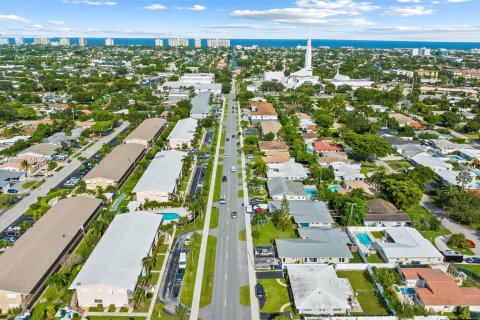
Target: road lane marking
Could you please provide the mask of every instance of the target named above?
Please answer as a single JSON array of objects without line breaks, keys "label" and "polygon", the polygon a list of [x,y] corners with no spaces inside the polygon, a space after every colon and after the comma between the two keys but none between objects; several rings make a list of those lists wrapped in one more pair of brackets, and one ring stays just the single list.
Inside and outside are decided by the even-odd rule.
[{"label": "road lane marking", "polygon": [[227,242],[229,238],[229,237],[227,234],[226,239]]},{"label": "road lane marking", "polygon": [[228,274],[226,272],[225,276],[225,280],[229,279],[228,278]]},{"label": "road lane marking", "polygon": [[228,251],[225,256],[226,261],[228,258]]}]

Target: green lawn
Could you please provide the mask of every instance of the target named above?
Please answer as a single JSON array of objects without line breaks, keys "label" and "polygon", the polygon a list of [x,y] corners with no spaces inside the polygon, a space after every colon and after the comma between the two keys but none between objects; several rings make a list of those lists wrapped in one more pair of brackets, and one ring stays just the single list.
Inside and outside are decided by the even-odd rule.
[{"label": "green lawn", "polygon": [[393,170],[398,171],[402,171],[407,169],[412,166],[410,163],[404,160],[388,160],[384,162],[387,163]]},{"label": "green lawn", "polygon": [[357,252],[351,252],[353,256],[353,257],[350,261],[350,263],[363,263],[363,261],[359,253]]},{"label": "green lawn", "polygon": [[250,285],[240,286],[240,303],[245,306],[250,306]]},{"label": "green lawn", "polygon": [[244,190],[243,189],[239,189],[237,193],[238,193],[238,197],[241,198],[245,197],[244,196]]},{"label": "green lawn", "polygon": [[220,146],[223,147],[224,147],[225,143],[226,135],[226,129],[224,128],[223,127],[222,131],[220,143],[221,143]]},{"label": "green lawn", "polygon": [[382,232],[378,231],[372,231],[371,233],[374,237],[374,238],[378,239],[382,239],[383,237],[383,236]]},{"label": "green lawn", "polygon": [[145,317],[140,317],[122,316],[113,316],[109,315],[105,316],[90,316],[89,314],[88,319],[91,320],[133,320],[142,320],[147,318]]},{"label": "green lawn", "polygon": [[262,245],[267,245],[272,244],[274,239],[281,238],[298,238],[294,229],[284,231],[276,229],[271,220],[267,220],[267,224],[260,226],[256,227],[259,231],[258,237],[253,239],[253,246]]},{"label": "green lawn", "polygon": [[340,278],[347,278],[350,282],[353,289],[358,295],[357,297],[363,311],[362,315],[388,315],[388,313],[384,306],[382,302],[382,298],[377,295],[376,290],[372,282],[370,282],[366,271],[338,271],[336,275]]},{"label": "green lawn", "polygon": [[158,302],[156,303],[155,303],[153,312],[152,313],[151,320],[172,320],[176,318],[170,316],[166,314],[163,310],[164,305],[162,303]]},{"label": "green lawn", "polygon": [[370,263],[385,263],[385,262],[376,252],[375,254],[371,254],[368,256],[367,257],[367,261]]},{"label": "green lawn", "polygon": [[214,229],[218,227],[219,215],[219,208],[215,207],[212,207],[210,222],[210,226],[209,227],[210,229]]},{"label": "green lawn", "polygon": [[57,172],[63,169],[64,167],[65,166],[60,166],[56,168],[55,171]]},{"label": "green lawn", "polygon": [[219,164],[218,163],[217,168],[215,183],[213,200],[214,202],[218,202],[220,199],[221,193],[222,175],[223,169],[223,165]]},{"label": "green lawn", "polygon": [[156,262],[154,267],[153,270],[160,271],[162,267],[163,263],[165,259],[165,255],[157,255],[155,261]]},{"label": "green lawn", "polygon": [[277,279],[260,279],[259,283],[263,285],[265,289],[266,295],[266,302],[261,311],[264,312],[276,312],[280,311],[281,307],[286,304],[290,302],[288,291],[287,287],[280,285],[277,281]]},{"label": "green lawn", "polygon": [[152,285],[156,285],[159,279],[160,273],[158,272],[152,272],[150,277],[149,282]]},{"label": "green lawn", "polygon": [[[419,204],[416,204],[406,209],[405,211],[414,225],[417,229],[422,226],[422,220],[428,222],[434,214],[431,213],[425,208]],[[434,244],[434,239],[439,236],[450,234],[449,230],[442,227],[439,231],[423,231],[419,230],[419,231],[426,239],[430,240],[430,242]]]},{"label": "green lawn", "polygon": [[200,248],[200,236],[198,236],[198,241],[194,242],[196,244],[193,251],[193,262],[191,257],[192,253],[191,251],[187,257],[187,264],[184,277],[181,293],[180,300],[185,306],[191,307],[192,303],[193,293],[195,284],[196,274],[198,264]]},{"label": "green lawn", "polygon": [[212,299],[214,279],[215,263],[216,249],[217,237],[210,235],[208,237],[206,255],[205,264],[203,273],[203,277],[200,302],[200,307],[204,307],[210,304]]},{"label": "green lawn", "polygon": [[452,250],[461,252],[464,255],[472,256],[476,254],[469,248],[463,249],[461,249],[447,244],[447,247],[451,249]]},{"label": "green lawn", "polygon": [[29,181],[23,184],[22,187],[25,189],[27,189],[31,187],[36,184],[37,181],[36,180],[33,180]]},{"label": "green lawn", "polygon": [[372,162],[362,161],[361,166],[361,170],[360,172],[365,175],[370,172],[375,170],[376,169],[376,165]]},{"label": "green lawn", "polygon": [[480,264],[455,264],[456,267],[459,267],[470,271],[480,276]]}]

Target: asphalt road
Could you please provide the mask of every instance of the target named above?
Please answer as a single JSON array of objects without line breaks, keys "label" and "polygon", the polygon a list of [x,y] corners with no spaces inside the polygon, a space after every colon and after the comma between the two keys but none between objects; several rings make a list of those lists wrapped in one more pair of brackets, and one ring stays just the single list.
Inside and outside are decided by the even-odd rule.
[{"label": "asphalt road", "polygon": [[[240,158],[238,154],[237,139],[231,136],[237,135],[236,122],[237,112],[233,101],[234,95],[228,95],[229,106],[226,112],[226,119],[224,123],[226,128],[226,137],[231,138],[225,143],[224,152],[219,155],[223,158],[223,173],[228,179],[226,183],[222,183],[221,194],[226,196],[226,204],[218,205],[220,209],[219,223],[218,227],[209,233],[217,237],[217,248],[215,264],[213,294],[211,304],[201,309],[199,317],[203,319],[226,320],[251,319],[250,308],[240,304],[240,286],[248,285],[247,247],[245,242],[239,240],[239,232],[245,228],[244,209],[242,205],[242,198],[238,198],[238,192],[241,188],[241,180],[237,176],[241,169],[237,162]],[[232,211],[236,211],[238,215],[237,219],[231,217]],[[232,166],[236,166],[236,172],[230,172]],[[235,108],[235,113],[231,112]],[[224,157],[225,152],[228,156]]]},{"label": "asphalt road", "polygon": [[[81,164],[77,157],[69,163],[65,164],[63,169],[58,172],[55,172],[53,176],[46,178],[46,181],[37,189],[33,190],[12,208],[4,212],[0,217],[0,232],[3,231],[22,217],[23,213],[26,212],[30,205],[37,202],[38,197],[44,196],[52,189],[56,187],[75,171]],[[116,128],[112,133],[107,136],[100,138],[94,145],[82,152],[82,157],[89,158],[93,155],[106,143],[108,143],[112,140],[122,131],[128,127],[129,123],[124,121],[120,126]]]}]

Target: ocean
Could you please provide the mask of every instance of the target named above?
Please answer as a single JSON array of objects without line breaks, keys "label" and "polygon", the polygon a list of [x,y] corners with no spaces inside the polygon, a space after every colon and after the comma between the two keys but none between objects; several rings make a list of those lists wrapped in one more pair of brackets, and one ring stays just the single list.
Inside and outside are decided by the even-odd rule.
[{"label": "ocean", "polygon": [[[480,49],[480,42],[436,42],[414,41],[388,41],[366,40],[342,40],[320,39],[312,39],[312,47],[327,46],[332,48],[345,47],[381,49],[408,48],[419,48],[424,47],[433,49],[462,50]],[[260,47],[279,47],[290,48],[307,45],[305,39],[231,39],[231,46],[241,45],[242,46],[251,46],[256,45]],[[149,46],[153,46],[156,38],[113,38],[115,45],[126,45]],[[104,45],[106,38],[86,38],[88,45]],[[78,44],[78,38],[69,38],[72,45]],[[23,38],[26,44],[33,43],[33,38]],[[206,46],[207,39],[202,39],[202,46]],[[194,39],[189,39],[190,45],[193,45]],[[59,38],[51,38],[52,41],[59,41]],[[164,45],[168,45],[168,40],[164,39]],[[10,43],[14,43],[14,39],[10,37]]]}]

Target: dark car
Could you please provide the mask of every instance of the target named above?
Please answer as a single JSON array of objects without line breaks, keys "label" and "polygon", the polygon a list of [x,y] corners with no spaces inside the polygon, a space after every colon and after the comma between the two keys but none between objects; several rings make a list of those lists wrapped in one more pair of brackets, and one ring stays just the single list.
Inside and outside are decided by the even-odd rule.
[{"label": "dark car", "polygon": [[227,182],[227,176],[223,176],[222,178],[222,182]]},{"label": "dark car", "polygon": [[470,263],[480,263],[480,258],[476,257],[468,257],[470,258],[466,258],[465,261],[465,262]]},{"label": "dark car", "polygon": [[262,285],[258,283],[257,283],[255,287],[255,294],[258,298],[263,297],[265,297],[265,291],[263,285]]},{"label": "dark car", "polygon": [[11,194],[15,194],[18,193],[18,190],[14,189],[9,189],[8,188],[7,193]]},{"label": "dark car", "polygon": [[235,138],[235,134],[232,134],[231,138],[232,137],[233,140]]},{"label": "dark car", "polygon": [[236,211],[234,211],[231,213],[231,217],[235,219],[239,216],[238,215]]},{"label": "dark car", "polygon": [[226,139],[227,143],[229,140],[228,136]]},{"label": "dark car", "polygon": [[182,281],[185,273],[185,269],[181,268],[178,268],[176,273],[175,276],[175,281]]}]

